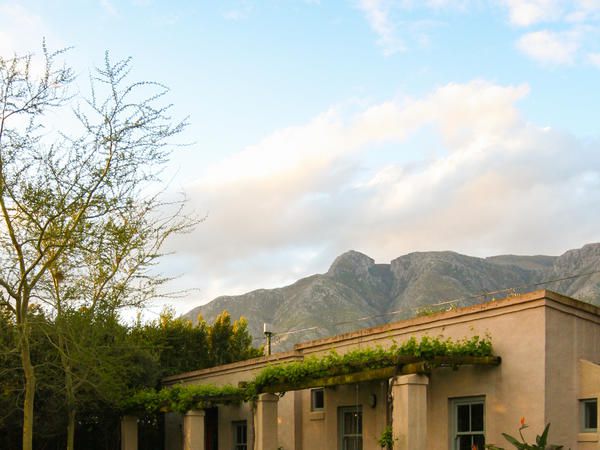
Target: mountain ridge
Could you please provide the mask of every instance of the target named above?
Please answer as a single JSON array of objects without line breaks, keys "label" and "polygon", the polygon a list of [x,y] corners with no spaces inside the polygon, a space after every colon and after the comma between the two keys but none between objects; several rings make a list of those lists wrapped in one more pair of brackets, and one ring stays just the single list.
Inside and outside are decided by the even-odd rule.
[{"label": "mountain ridge", "polygon": [[[600,243],[591,243],[577,249],[569,250],[559,256],[537,255],[499,255],[482,258],[465,255],[451,251],[411,252],[393,259],[388,263],[376,263],[374,259],[358,251],[350,250],[335,258],[327,272],[302,278],[289,285],[271,289],[257,289],[241,295],[219,297],[183,315],[195,322],[199,313],[209,322],[225,309],[234,317],[243,316],[247,318],[250,332],[257,340],[261,340],[263,323],[271,323],[278,335],[278,350],[288,349],[295,342],[338,334],[362,327],[378,325],[412,316],[446,300],[461,299],[455,306],[466,306],[490,298],[481,294],[512,288],[531,290],[549,280],[562,279],[544,287],[600,306],[600,273],[592,273],[583,277],[566,277],[575,274],[595,272],[600,268]],[[303,333],[285,334],[285,331],[310,328]]]}]

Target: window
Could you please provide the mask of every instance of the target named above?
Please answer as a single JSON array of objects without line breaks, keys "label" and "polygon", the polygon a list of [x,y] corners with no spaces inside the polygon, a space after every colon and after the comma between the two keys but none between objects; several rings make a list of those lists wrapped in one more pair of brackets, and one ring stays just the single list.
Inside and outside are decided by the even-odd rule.
[{"label": "window", "polygon": [[362,410],[361,406],[355,406],[351,407],[344,407],[339,409],[339,416],[340,450],[362,450]]},{"label": "window", "polygon": [[585,399],[580,401],[580,406],[581,428],[582,432],[597,432],[598,410],[597,399]]},{"label": "window", "polygon": [[478,398],[458,399],[451,401],[452,423],[452,441],[451,446],[452,450],[484,450],[485,446],[484,425],[484,421],[485,403],[483,398]]},{"label": "window", "polygon": [[237,421],[233,423],[233,450],[247,450],[247,421]]},{"label": "window", "polygon": [[322,411],[324,408],[324,389],[322,388],[317,388],[315,389],[311,389],[311,411]]}]

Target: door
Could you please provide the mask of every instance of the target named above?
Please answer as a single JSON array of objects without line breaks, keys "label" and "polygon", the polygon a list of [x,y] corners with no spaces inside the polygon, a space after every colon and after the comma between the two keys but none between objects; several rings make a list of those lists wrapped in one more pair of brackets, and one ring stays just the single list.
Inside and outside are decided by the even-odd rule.
[{"label": "door", "polygon": [[362,406],[352,406],[350,407],[340,407],[338,413],[339,435],[340,450],[362,450],[363,446],[362,437],[362,430],[363,426],[362,421]]},{"label": "door", "polygon": [[216,407],[205,409],[205,450],[218,450],[218,408]]}]

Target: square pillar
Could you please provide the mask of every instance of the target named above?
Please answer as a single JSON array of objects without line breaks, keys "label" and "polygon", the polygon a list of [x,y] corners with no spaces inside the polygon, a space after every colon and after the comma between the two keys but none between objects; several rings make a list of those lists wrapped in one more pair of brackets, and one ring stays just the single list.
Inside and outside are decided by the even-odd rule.
[{"label": "square pillar", "polygon": [[181,414],[173,412],[169,412],[164,414],[164,425],[165,429],[164,438],[164,450],[182,450],[183,446],[183,417]]},{"label": "square pillar", "polygon": [[278,410],[277,406],[279,397],[275,394],[260,394],[257,402],[255,414],[255,450],[278,450]]},{"label": "square pillar", "polygon": [[138,450],[138,418],[134,416],[123,416],[121,419],[121,450]]},{"label": "square pillar", "polygon": [[427,450],[427,388],[429,381],[428,377],[424,375],[411,374],[409,375],[399,376],[393,379],[392,388],[393,407],[392,418],[392,432],[394,441],[393,450]]},{"label": "square pillar", "polygon": [[184,415],[183,422],[183,450],[205,450],[205,410],[190,410]]}]

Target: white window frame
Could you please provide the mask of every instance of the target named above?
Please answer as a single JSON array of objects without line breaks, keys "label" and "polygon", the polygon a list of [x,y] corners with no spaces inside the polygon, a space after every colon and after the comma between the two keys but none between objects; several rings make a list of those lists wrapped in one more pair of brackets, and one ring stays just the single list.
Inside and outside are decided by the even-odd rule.
[{"label": "white window frame", "polygon": [[[239,420],[237,421],[232,421],[232,446],[233,450],[248,450],[248,429],[246,420]],[[245,432],[246,442],[242,443],[237,441],[238,431],[238,427],[245,427]]]},{"label": "white window frame", "polygon": [[[311,410],[312,412],[319,411],[324,411],[325,407],[325,392],[324,388],[314,388],[310,389],[310,402]],[[323,401],[322,400],[323,405],[321,407],[317,407],[316,404],[316,396],[317,392],[321,392]]]},{"label": "white window frame", "polygon": [[[364,449],[364,418],[363,414],[362,405],[357,405],[353,406],[338,407],[338,429],[339,449],[344,450],[344,437],[355,438],[360,438],[360,447]],[[353,434],[345,433],[344,424],[344,413],[356,413],[360,414],[360,434]]]},{"label": "white window frame", "polygon": [[[486,405],[484,396],[477,396],[475,397],[466,397],[450,399],[449,405],[450,419],[450,432],[449,439],[450,437],[449,448],[452,450],[458,450],[458,436],[464,436],[483,435],[485,442],[486,426]],[[457,416],[458,406],[465,405],[473,405],[476,404],[483,404],[483,430],[481,431],[458,432],[458,418]],[[478,450],[484,450],[483,448]]]},{"label": "white window frame", "polygon": [[[580,428],[581,432],[586,433],[598,433],[598,398],[587,398],[579,400],[580,422]],[[587,411],[586,406],[588,404],[594,404],[596,408],[596,428],[587,428],[586,425],[587,421],[586,412]]]}]

